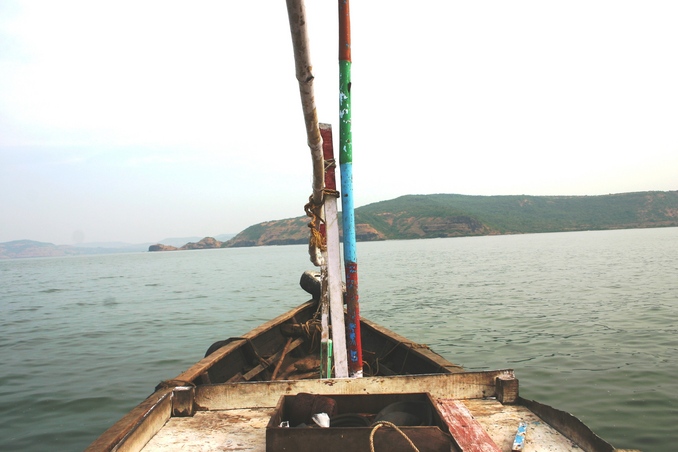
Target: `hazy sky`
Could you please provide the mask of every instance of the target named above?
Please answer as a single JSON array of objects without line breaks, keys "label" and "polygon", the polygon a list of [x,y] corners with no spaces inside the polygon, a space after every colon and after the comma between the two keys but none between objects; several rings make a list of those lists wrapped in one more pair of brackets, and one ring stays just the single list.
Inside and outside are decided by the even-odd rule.
[{"label": "hazy sky", "polygon": [[[104,241],[149,242],[175,236],[204,236],[235,232],[262,221],[300,216],[311,191],[311,164],[295,76],[285,1],[145,1],[1,0],[0,5],[0,242],[28,239],[64,244]],[[678,188],[678,3],[674,1],[405,1],[356,0],[352,1],[354,180],[356,206],[408,194],[451,193],[471,194],[588,195]],[[308,0],[308,8],[319,120],[333,124],[338,138],[337,2]]]}]

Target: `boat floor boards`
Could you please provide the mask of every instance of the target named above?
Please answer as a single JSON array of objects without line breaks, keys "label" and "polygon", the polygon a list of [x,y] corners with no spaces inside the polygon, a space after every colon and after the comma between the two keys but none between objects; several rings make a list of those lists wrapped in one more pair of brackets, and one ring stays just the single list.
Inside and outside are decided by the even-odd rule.
[{"label": "boat floor boards", "polygon": [[170,418],[166,425],[151,440],[141,451],[147,452],[165,452],[182,450],[206,452],[211,451],[266,451],[266,437],[265,432],[267,423],[275,411],[275,407],[251,408],[216,411],[197,412],[193,417],[176,417]]},{"label": "boat floor boards", "polygon": [[528,452],[546,451],[550,452],[581,451],[582,449],[559,433],[524,406],[516,405],[505,405],[493,399],[470,399],[462,401],[476,420],[484,429],[502,451],[511,451],[518,425],[521,421],[527,423],[527,439],[523,451]]},{"label": "boat floor boards", "polygon": [[[172,417],[142,450],[146,452],[166,452],[184,450],[207,452],[216,451],[241,451],[264,452],[266,448],[266,426],[276,407],[264,407],[198,412],[192,417]],[[528,426],[527,440],[523,452],[559,452],[574,451],[581,452],[582,449],[561,435],[526,408],[518,405],[512,406],[503,405],[494,399],[470,399],[461,401],[486,431],[501,451],[510,452],[518,425],[520,421],[526,422]]]},{"label": "boat floor boards", "polygon": [[[495,396],[495,379],[512,376],[512,370],[488,371],[489,372],[365,378],[358,379],[282,381],[211,385],[196,388],[194,404],[198,409],[193,416],[172,417],[167,407],[158,416],[156,432],[147,437],[150,441],[140,450],[147,452],[161,452],[182,450],[203,451],[266,451],[266,427],[276,410],[276,406],[281,396],[305,392],[320,394],[366,394],[420,392],[427,392],[435,399],[454,399],[453,403],[463,403],[462,411],[468,410],[475,424],[479,424],[501,451],[510,451],[519,424],[524,421],[528,426],[524,452],[550,451],[554,452],[582,450],[533,413],[529,408],[521,405],[502,404]],[[147,441],[140,438],[141,444]],[[465,421],[461,419],[462,427]]]}]

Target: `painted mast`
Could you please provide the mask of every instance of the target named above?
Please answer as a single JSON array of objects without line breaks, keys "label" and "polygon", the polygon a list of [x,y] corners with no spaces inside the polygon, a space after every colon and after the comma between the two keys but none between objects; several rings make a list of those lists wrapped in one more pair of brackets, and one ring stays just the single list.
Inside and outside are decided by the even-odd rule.
[{"label": "painted mast", "polygon": [[340,84],[340,160],[341,186],[343,240],[344,246],[344,262],[346,277],[346,290],[348,322],[347,331],[349,373],[351,377],[362,377],[362,351],[360,327],[357,262],[353,191],[352,162],[351,98],[351,49],[349,0],[339,0],[339,50]]}]

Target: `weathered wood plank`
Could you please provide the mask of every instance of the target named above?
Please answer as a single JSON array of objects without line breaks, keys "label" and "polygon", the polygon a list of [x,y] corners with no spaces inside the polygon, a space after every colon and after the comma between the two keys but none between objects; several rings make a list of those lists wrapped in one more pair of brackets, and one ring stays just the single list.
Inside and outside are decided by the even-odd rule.
[{"label": "weathered wood plank", "polygon": [[266,448],[265,437],[265,428],[275,408],[264,408],[232,410],[209,412],[197,412],[194,417],[186,418],[172,418],[160,432],[148,442],[142,450],[146,452],[168,452],[181,450],[190,451],[239,451],[264,452]]},{"label": "weathered wood plank", "polygon": [[485,430],[474,418],[466,406],[460,401],[453,399],[437,399],[438,408],[444,421],[447,425],[454,440],[462,452],[502,452]]},{"label": "weathered wood plank", "polygon": [[253,382],[196,387],[196,403],[204,409],[215,410],[255,407],[272,407],[276,405],[280,396],[305,392],[317,394],[372,394],[429,392],[435,398],[455,398],[460,399],[490,397],[494,395],[495,379],[502,375],[514,375],[512,370],[446,374],[412,375],[385,377],[366,377],[359,379],[337,379]]},{"label": "weathered wood plank", "polygon": [[514,403],[518,400],[519,394],[519,380],[514,377],[510,377],[505,376],[501,377],[498,377],[496,381],[497,386],[496,390],[497,394],[497,398],[501,403],[505,404],[509,404]]},{"label": "weathered wood plank", "polygon": [[[107,430],[96,440],[88,446],[85,452],[106,452],[110,451],[124,438],[129,435],[131,431],[139,426],[139,424],[148,422],[148,417],[152,412],[154,416],[158,414],[165,419],[161,422],[164,423],[170,415],[170,394],[173,388],[167,388],[157,391],[136,407]],[[144,429],[154,430],[155,426],[150,427],[144,426]],[[162,425],[156,427],[159,429]]]},{"label": "weathered wood plank", "polygon": [[164,398],[146,414],[145,418],[135,427],[115,450],[115,452],[136,452],[141,450],[164,426],[171,416],[171,398],[169,395]]},{"label": "weathered wood plank", "polygon": [[504,405],[494,399],[467,399],[462,401],[478,423],[479,422],[501,450],[507,452],[511,451],[517,428],[521,422],[525,422],[528,427],[523,452],[579,452],[593,449],[582,449],[578,445],[562,435],[556,430],[533,413],[527,408],[518,404]]},{"label": "weathered wood plank", "polygon": [[614,452],[615,448],[602,439],[580,420],[571,414],[540,403],[535,401],[527,400],[521,398],[519,402],[528,408],[562,434],[570,438],[583,450],[593,450],[601,452]]},{"label": "weathered wood plank", "polygon": [[299,346],[304,343],[304,339],[300,338],[292,342],[286,350],[284,349],[278,352],[271,357],[268,365],[260,364],[256,366],[252,369],[243,375],[243,379],[247,381],[250,380],[263,371],[279,360],[283,354],[293,350]]},{"label": "weathered wood plank", "polygon": [[[337,198],[328,192],[325,196],[324,211],[326,231],[327,276],[331,319],[335,374],[336,378],[345,378],[349,376],[348,368],[347,342],[345,333],[344,312],[340,242],[338,217]],[[325,188],[336,192],[335,167],[333,149],[332,129],[330,124],[320,124],[320,130],[323,141],[323,153],[326,168],[325,177]]]}]

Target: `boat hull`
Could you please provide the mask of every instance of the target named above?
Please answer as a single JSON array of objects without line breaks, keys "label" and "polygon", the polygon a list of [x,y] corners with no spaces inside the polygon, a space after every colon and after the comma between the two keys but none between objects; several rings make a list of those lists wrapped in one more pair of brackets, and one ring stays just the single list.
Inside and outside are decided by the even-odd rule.
[{"label": "boat hull", "polygon": [[[242,450],[317,450],[317,445],[299,449],[300,445],[322,441],[323,435],[330,435],[334,440],[323,442],[323,450],[369,450],[365,430],[348,430],[356,433],[347,436],[332,428],[322,432],[301,432],[300,428],[283,431],[270,424],[277,414],[282,398],[302,393],[319,394],[330,397],[349,396],[365,397],[388,394],[425,394],[435,401],[440,425],[435,426],[436,432],[421,450],[437,450],[442,437],[449,445],[449,450],[510,450],[520,421],[529,423],[525,450],[568,450],[606,452],[616,450],[572,415],[520,397],[514,372],[510,369],[471,373],[450,362],[423,345],[417,344],[368,320],[361,320],[364,354],[369,376],[357,379],[320,379],[294,373],[282,376],[283,380],[272,380],[271,376],[294,363],[306,359],[313,338],[293,335],[295,328],[314,318],[317,302],[309,301],[240,337],[224,341],[211,348],[206,357],[175,378],[158,385],[155,392],[126,415],[89,446],[88,451]],[[483,436],[498,449],[469,449],[463,437],[471,424],[471,433]],[[415,429],[411,436],[423,435],[422,430]],[[459,422],[467,427],[455,430]],[[381,433],[385,437],[392,437],[394,433]],[[343,442],[336,439],[342,437],[348,438]]]}]

